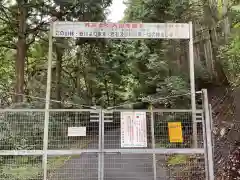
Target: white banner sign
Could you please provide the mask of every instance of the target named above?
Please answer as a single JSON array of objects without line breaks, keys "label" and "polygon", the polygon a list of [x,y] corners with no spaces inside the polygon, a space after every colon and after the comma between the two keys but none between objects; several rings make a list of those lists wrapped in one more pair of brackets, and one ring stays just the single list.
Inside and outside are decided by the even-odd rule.
[{"label": "white banner sign", "polygon": [[76,37],[81,38],[79,37],[88,38],[115,38],[119,39],[123,38],[134,39],[189,39],[189,24],[185,23],[118,23],[96,22],[73,22],[57,21],[53,23],[53,37]]},{"label": "white banner sign", "polygon": [[146,112],[122,112],[121,115],[121,147],[147,147],[147,136],[146,117]]}]

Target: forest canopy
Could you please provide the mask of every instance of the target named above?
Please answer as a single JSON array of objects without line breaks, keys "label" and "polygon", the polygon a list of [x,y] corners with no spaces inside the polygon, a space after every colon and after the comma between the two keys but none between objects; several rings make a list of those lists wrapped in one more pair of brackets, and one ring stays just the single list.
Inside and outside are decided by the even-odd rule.
[{"label": "forest canopy", "polygon": [[[177,107],[189,101],[189,96],[178,98],[161,99],[165,97],[176,96],[189,93],[188,42],[181,40],[119,40],[55,38],[53,46],[52,87],[51,99],[55,100],[51,107],[57,108],[82,105],[99,105],[105,107],[118,105],[122,103],[140,102],[147,99],[165,107]],[[101,22],[106,20],[108,9],[112,2],[111,0],[89,0],[67,1],[62,0],[50,1],[39,0],[35,1],[7,1],[0,1],[0,44],[1,102],[3,107],[24,102],[32,104],[40,100],[32,97],[44,98],[46,90],[48,38],[49,22],[52,16],[61,21],[88,21]],[[239,65],[238,61],[239,51],[239,9],[238,2],[231,1],[227,4],[222,4],[220,0],[216,3],[206,0],[195,1],[181,0],[154,0],[150,1],[140,0],[129,0],[125,1],[127,7],[122,22],[187,22],[192,21],[194,26],[194,52],[197,89],[201,89],[204,84],[229,84],[237,87],[239,83]]]}]

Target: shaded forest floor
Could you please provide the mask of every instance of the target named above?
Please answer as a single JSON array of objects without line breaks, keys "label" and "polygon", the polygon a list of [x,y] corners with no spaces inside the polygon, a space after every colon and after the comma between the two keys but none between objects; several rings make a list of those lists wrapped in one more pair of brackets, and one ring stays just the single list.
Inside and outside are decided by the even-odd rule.
[{"label": "shaded forest floor", "polygon": [[240,90],[238,89],[234,91],[230,88],[226,87],[212,87],[208,88],[209,100],[212,106],[213,117],[214,127],[213,131],[214,137],[214,166],[217,178],[223,180],[231,180],[239,178],[239,173],[236,167],[240,167],[240,163],[239,154],[239,148],[240,136],[239,132],[240,128],[240,120],[239,122],[240,112],[239,110],[240,106],[240,95],[239,97]]}]

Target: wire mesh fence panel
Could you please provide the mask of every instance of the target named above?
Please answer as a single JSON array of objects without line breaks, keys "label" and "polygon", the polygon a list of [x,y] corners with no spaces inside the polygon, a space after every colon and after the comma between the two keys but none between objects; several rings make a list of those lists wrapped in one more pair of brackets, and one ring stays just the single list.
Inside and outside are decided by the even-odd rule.
[{"label": "wire mesh fence panel", "polygon": [[[155,112],[147,111],[146,114],[146,128],[145,126],[147,141],[147,146],[143,148],[152,148],[152,140],[155,139],[155,148],[191,148],[193,145],[192,117],[191,112],[187,111],[179,112]],[[123,113],[119,111],[114,111],[112,114],[112,121],[107,121],[104,117],[104,148],[109,149],[117,149],[121,148],[121,138],[122,134],[121,123],[123,121],[127,124],[127,122],[130,129],[131,129],[135,122],[128,123],[127,119],[123,120]],[[203,134],[202,119],[200,120],[197,125],[198,132],[197,133],[198,144],[198,148],[203,148]],[[174,133],[173,136],[179,136],[179,139],[171,139],[171,128]],[[152,126],[151,122],[151,118],[153,118],[153,129],[150,127]],[[198,112],[198,117],[202,118],[202,114]],[[152,136],[152,129],[154,132],[154,139]],[[133,135],[129,134],[129,138],[133,137]],[[132,128],[130,132],[134,133]],[[178,127],[173,127],[171,126],[180,126]],[[177,130],[179,131],[177,135]]]},{"label": "wire mesh fence panel", "polygon": [[78,155],[64,156],[49,156],[48,159],[48,180],[97,180],[98,178],[98,154],[96,153],[82,153]]},{"label": "wire mesh fence panel", "polygon": [[[124,180],[128,179],[149,180],[154,180],[154,175],[153,154],[149,153],[140,154],[136,152],[137,153],[129,153],[131,154],[123,153],[116,153],[118,154],[109,153],[105,154],[104,163],[104,180]],[[189,155],[183,154],[171,154],[167,155],[161,154],[156,154],[155,159],[156,157],[156,179],[159,180],[204,180],[206,179],[205,172],[205,168],[204,157],[203,155],[193,154]]]},{"label": "wire mesh fence panel", "polygon": [[14,111],[0,111],[0,125],[1,129],[0,142],[0,150],[41,150],[43,149],[43,145],[44,123],[44,112],[32,111],[21,111],[21,112],[12,110]]},{"label": "wire mesh fence panel", "polygon": [[157,179],[164,180],[206,180],[205,171],[204,155],[194,154],[187,154],[189,155],[183,154],[171,154],[167,155],[157,154],[156,157],[156,161]]},{"label": "wire mesh fence panel", "polygon": [[[174,154],[167,153],[163,154],[158,153],[158,150],[163,149],[188,149],[192,149],[192,138],[193,134],[192,129],[192,116],[191,111],[163,111],[165,110],[157,111],[158,110],[151,111],[145,110],[143,114],[146,118],[142,120],[147,122],[143,125],[146,132],[140,132],[142,133],[146,133],[147,146],[136,147],[133,143],[132,146],[122,147],[122,138],[128,138],[140,136],[136,130],[132,129],[134,125],[140,127],[133,119],[123,118],[123,116],[127,115],[120,111],[114,111],[112,114],[113,118],[113,122],[106,122],[104,118],[104,148],[106,152],[104,155],[104,179],[109,180],[113,179],[120,180],[128,179],[151,180],[185,180],[196,179],[201,180],[205,179],[205,172],[204,157],[197,154],[190,154],[192,155],[178,153]],[[203,148],[203,127],[201,122],[202,118],[198,124],[198,148]],[[135,115],[141,111],[137,111],[131,112],[127,111],[131,117],[131,113]],[[140,154],[139,149],[143,149],[147,150],[144,154]],[[127,123],[127,128],[122,129],[122,126],[126,126]],[[121,149],[128,149],[124,153]],[[121,133],[128,134],[126,137]],[[152,149],[152,154],[149,150]],[[137,115],[135,118],[139,118]],[[137,141],[140,139],[135,140],[133,141]]]},{"label": "wire mesh fence panel", "polygon": [[[155,147],[156,148],[189,148],[193,147],[193,137],[192,116],[191,112],[155,112],[153,113],[154,125]],[[197,124],[197,130],[198,148],[203,147],[203,129],[202,124],[201,122]]]},{"label": "wire mesh fence panel", "polygon": [[31,156],[26,154],[25,156],[13,155],[13,152],[23,151],[30,150],[43,150],[44,119],[44,112],[34,111],[23,111],[13,110],[5,111],[1,110],[0,113],[0,153],[8,150],[8,155],[0,155],[0,179],[3,180],[42,180],[43,173],[42,164],[42,160],[41,156]]},{"label": "wire mesh fence panel", "polygon": [[85,152],[85,151],[74,154],[69,153],[69,155],[54,155],[48,156],[48,180],[80,180],[93,180],[98,178],[98,153],[97,153],[99,146],[99,124],[100,112],[98,111],[81,110],[71,111],[56,111],[52,110],[50,113],[48,148],[50,150],[79,150],[83,149],[88,150],[97,150],[93,153]]},{"label": "wire mesh fence panel", "polygon": [[0,159],[0,180],[42,180],[43,178],[42,160],[41,156],[1,156]]},{"label": "wire mesh fence panel", "polygon": [[[53,150],[56,154],[52,153],[48,157],[48,167],[47,165],[48,178],[53,179],[70,179],[80,179],[93,179],[98,177],[98,153],[86,153],[86,152],[71,154],[71,150],[92,149],[98,150],[99,142],[99,122],[91,122],[91,112],[88,110],[50,110],[49,114],[48,139],[48,150]],[[30,157],[28,153],[36,153],[43,155],[43,151],[44,133],[45,110],[22,110],[16,111],[18,110],[2,111],[0,115],[1,135],[0,147],[2,155],[0,158],[0,179],[19,180],[34,180],[43,179],[42,156]],[[61,150],[64,150],[69,155],[61,155]],[[24,156],[21,156],[17,153],[24,154]],[[94,111],[94,113],[98,113],[98,111]]]},{"label": "wire mesh fence panel", "polygon": [[74,111],[68,112],[67,110],[65,111],[50,111],[49,132],[48,145],[48,149],[96,149],[98,148],[99,134],[99,122],[92,122],[91,116],[91,112],[89,111]]},{"label": "wire mesh fence panel", "polygon": [[104,180],[153,180],[154,175],[153,172],[153,163],[152,154],[138,154],[140,153],[128,154],[121,153],[115,154],[107,153],[106,155],[105,153],[104,164]]}]

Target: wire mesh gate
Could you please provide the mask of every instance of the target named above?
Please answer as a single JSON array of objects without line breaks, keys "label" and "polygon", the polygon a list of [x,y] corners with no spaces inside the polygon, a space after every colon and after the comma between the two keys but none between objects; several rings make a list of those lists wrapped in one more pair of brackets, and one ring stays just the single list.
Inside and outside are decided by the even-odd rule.
[{"label": "wire mesh gate", "polygon": [[[136,112],[146,112],[147,118],[147,147],[143,148],[121,148],[120,120],[120,114],[128,110],[118,110],[112,112],[115,113],[115,123],[106,123],[102,129],[104,136],[102,142],[102,150],[103,154],[101,154],[103,162],[101,162],[102,167],[101,172],[102,179],[135,179],[144,180],[149,179],[153,180],[162,179],[166,180],[169,179],[195,179],[197,175],[201,179],[205,179],[205,165],[203,153],[204,153],[203,149],[191,149],[192,145],[191,135],[192,137],[191,116],[191,110],[141,110]],[[181,122],[183,127],[183,143],[169,143],[169,133],[168,122]],[[199,141],[199,146],[201,146],[202,133],[200,124],[198,137]],[[196,113],[201,114],[200,110]],[[118,120],[116,116],[119,116]],[[105,114],[104,110],[103,114]]]},{"label": "wire mesh gate", "polygon": [[[123,180],[127,179],[150,180],[188,180],[195,179],[202,180],[204,179],[213,180],[212,144],[211,129],[211,124],[209,116],[208,102],[205,100],[203,109],[195,111],[198,118],[198,148],[192,148],[192,110],[166,110],[161,109],[147,110],[135,110],[135,112],[146,113],[146,147],[122,147],[122,114],[133,110],[116,110],[70,109],[49,110],[49,114],[48,139],[44,139],[44,116],[45,110],[27,109],[21,109],[1,110],[1,140],[0,179],[23,180],[66,180],[64,179],[73,180]],[[169,122],[181,122],[182,128],[183,142],[169,143]],[[43,144],[48,143],[48,149],[44,151]],[[48,166],[42,166],[45,162]]]},{"label": "wire mesh gate", "polygon": [[[121,135],[120,114],[124,112],[129,112],[129,110],[119,110],[109,111],[103,110],[103,118],[105,113],[113,113],[115,118],[112,123],[108,123],[104,122],[102,125],[102,144],[101,151],[104,152],[100,154],[101,158],[101,171],[101,179],[105,179],[110,180],[115,179],[119,179],[160,180],[185,180],[196,179],[200,180],[207,179],[213,179],[214,177],[210,175],[212,159],[212,155],[207,151],[212,149],[211,143],[211,139],[207,125],[204,120],[207,114],[209,116],[208,112],[201,110],[197,110],[198,123],[198,148],[192,148],[192,112],[191,110],[181,110],[177,109],[173,110],[156,110],[137,110],[137,112],[145,112],[147,117],[146,119],[147,133],[147,147],[143,148],[121,148]],[[181,122],[182,128],[183,142],[170,143],[169,140],[170,131],[169,122],[171,123]]]}]

